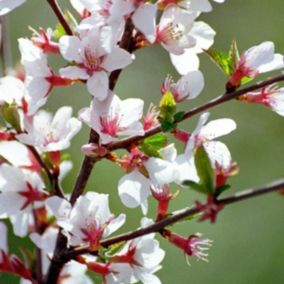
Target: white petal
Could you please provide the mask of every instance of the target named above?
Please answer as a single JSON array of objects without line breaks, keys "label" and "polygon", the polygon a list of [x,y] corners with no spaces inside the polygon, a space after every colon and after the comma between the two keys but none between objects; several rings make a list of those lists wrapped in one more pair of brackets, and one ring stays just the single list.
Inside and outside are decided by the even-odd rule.
[{"label": "white petal", "polygon": [[215,163],[217,162],[223,169],[227,169],[231,164],[232,160],[230,152],[228,148],[224,143],[217,141],[210,141],[206,143],[204,143],[204,145],[205,149],[208,154],[208,156],[210,159],[213,167],[215,167]]},{"label": "white petal", "polygon": [[123,49],[118,47],[115,47],[109,55],[107,55],[101,65],[101,67],[105,69],[109,72],[111,72],[115,70],[122,69],[128,65],[133,61],[133,56],[129,53]]},{"label": "white petal", "polygon": [[198,70],[196,70],[188,73],[182,77],[181,78],[177,83],[177,92],[180,96],[177,97],[181,100],[185,97],[188,99],[193,99],[197,97],[200,94],[204,87],[204,78],[202,73]]},{"label": "white petal", "polygon": [[74,61],[77,63],[81,63],[82,61],[82,59],[80,55],[80,51],[82,48],[82,44],[79,38],[75,36],[62,36],[59,41],[59,48],[62,55],[66,60],[70,61]]},{"label": "white petal", "polygon": [[200,22],[195,22],[192,29],[190,33],[195,39],[196,40],[196,44],[193,48],[192,50],[196,53],[200,53],[209,48],[214,42],[214,38],[216,34],[216,32],[207,24],[203,22],[199,21]]},{"label": "white petal", "polygon": [[151,157],[145,164],[145,166],[149,174],[151,180],[154,185],[161,187],[166,184],[168,184],[174,181],[175,180],[175,176],[174,165],[170,162],[157,158],[155,158]]},{"label": "white petal", "polygon": [[170,58],[173,65],[176,69],[179,74],[184,75],[185,75],[190,72],[196,70],[198,70],[199,66],[199,60],[195,52],[192,51],[192,49],[185,49],[184,53],[180,55],[177,55],[170,53]]},{"label": "white petal", "polygon": [[87,73],[85,69],[77,67],[78,66],[67,66],[69,67],[61,68],[59,71],[60,75],[66,78],[73,79],[81,79],[86,80],[90,77],[88,73]]},{"label": "white petal", "polygon": [[139,6],[134,13],[132,17],[133,22],[136,28],[141,31],[150,43],[154,43],[154,42],[156,38],[156,21],[155,23],[157,8],[155,4],[148,3],[144,3]]},{"label": "white petal", "polygon": [[119,195],[123,204],[127,207],[133,208],[138,206],[146,200],[150,193],[150,185],[148,179],[143,176],[142,174],[137,171],[134,171],[129,174],[123,176],[120,180],[118,186]]},{"label": "white petal", "polygon": [[230,133],[234,130],[235,130],[237,126],[235,122],[231,119],[223,118],[225,119],[219,119],[211,121],[201,129],[200,134],[200,136],[204,138],[209,140],[213,140],[213,139]]},{"label": "white petal", "polygon": [[101,101],[105,100],[108,94],[109,88],[108,83],[109,85],[109,81],[107,73],[103,71],[99,72],[96,72],[88,79],[87,84],[88,91],[97,99],[100,101]]},{"label": "white petal", "polygon": [[66,220],[69,216],[71,211],[71,205],[67,200],[60,198],[57,196],[52,196],[45,201],[46,203],[46,204],[52,212],[54,216],[55,216],[57,220],[62,221]]},{"label": "white petal", "polygon": [[133,99],[132,98],[121,101],[120,107],[121,107],[120,113],[122,117],[121,116],[120,126],[123,127],[128,127],[142,118],[143,113],[144,101],[140,99]]}]

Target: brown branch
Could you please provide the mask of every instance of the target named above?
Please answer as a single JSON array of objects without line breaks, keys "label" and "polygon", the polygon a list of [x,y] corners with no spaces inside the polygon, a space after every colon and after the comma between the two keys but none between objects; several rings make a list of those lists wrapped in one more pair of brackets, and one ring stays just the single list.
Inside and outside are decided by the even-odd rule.
[{"label": "brown branch", "polygon": [[7,15],[0,17],[0,53],[2,65],[1,75],[5,76],[8,75],[9,71],[11,71],[12,65],[12,56],[11,51],[10,40],[8,30],[8,19]]},{"label": "brown branch", "polygon": [[[101,241],[101,246],[108,247],[114,244],[131,240],[151,233],[155,233],[161,231],[167,227],[176,223],[184,219],[193,216],[201,211],[196,207],[191,208],[187,208],[176,213],[147,227],[139,229],[138,230],[125,233],[118,236]],[[268,193],[284,189],[284,179],[280,179],[260,188],[252,189],[245,190],[230,196],[217,200],[216,203],[222,205],[226,205],[231,204],[262,195]],[[81,248],[79,249],[71,250],[67,251],[64,257],[66,262],[70,260],[81,254],[90,253],[88,248]]]},{"label": "brown branch", "polygon": [[[42,283],[42,254],[41,249],[36,246],[35,247],[35,254],[36,258],[35,269],[35,275],[38,283]],[[41,231],[40,225],[38,221],[37,215],[35,210],[33,210],[33,215],[35,227],[35,231],[40,234],[42,234],[42,229]]]},{"label": "brown branch", "polygon": [[[197,107],[185,113],[183,119],[180,121],[183,121],[194,116],[195,115],[212,108],[220,105],[226,102],[236,98],[242,95],[270,85],[284,80],[284,74],[259,82],[247,87],[228,93],[226,93],[208,102],[203,105]],[[132,144],[137,143],[146,138],[154,135],[162,131],[161,125],[151,129],[141,136],[135,136],[123,139],[119,141],[110,143],[105,145],[109,151],[113,151],[119,149],[124,149],[128,148]]]},{"label": "brown branch", "polygon": [[27,144],[27,148],[30,150],[34,157],[46,173],[50,182],[50,183],[54,190],[54,193],[58,196],[62,198],[64,198],[64,193],[61,188],[59,184],[58,177],[58,175],[54,175],[50,170],[46,164],[42,159],[35,147],[28,145]]},{"label": "brown branch", "polygon": [[[79,196],[83,193],[93,168],[95,164],[98,159],[90,158],[92,157],[85,156],[78,176],[73,190],[71,195],[70,202],[73,205]],[[132,39],[133,25],[131,21],[132,20],[128,20],[126,24],[124,34],[120,43],[120,47],[128,51],[133,51],[132,46]],[[109,80],[109,85],[110,91],[114,89],[119,76],[122,70],[121,69],[113,71],[110,75]],[[98,144],[99,140],[99,136],[94,130],[90,130],[89,143]]]},{"label": "brown branch", "polygon": [[[57,239],[54,255],[51,261],[50,265],[45,282],[45,284],[52,284],[56,283],[60,273],[63,267],[67,260],[63,257],[63,253],[66,249],[67,245],[67,241],[65,236],[60,232]],[[73,206],[77,199],[84,191],[90,176],[93,168],[97,160],[91,157],[85,156],[78,175],[73,189],[71,195],[70,202]],[[133,25],[130,19],[126,24],[124,33],[119,46],[124,49],[128,51],[132,51],[132,39]],[[109,85],[110,91],[114,89],[119,76],[122,70],[116,70],[111,73],[109,79]],[[99,136],[94,130],[90,130],[89,143],[93,143],[97,144],[99,141]]]},{"label": "brown branch", "polygon": [[66,20],[64,16],[64,14],[57,2],[57,0],[47,0],[48,3],[52,9],[54,13],[63,27],[67,35],[73,35],[73,32],[71,28]]}]

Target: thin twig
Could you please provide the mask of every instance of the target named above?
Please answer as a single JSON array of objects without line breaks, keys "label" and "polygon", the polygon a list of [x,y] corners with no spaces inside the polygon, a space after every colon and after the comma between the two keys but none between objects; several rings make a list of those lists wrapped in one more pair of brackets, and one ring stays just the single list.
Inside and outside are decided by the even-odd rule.
[{"label": "thin twig", "polygon": [[26,147],[30,150],[34,157],[45,172],[47,175],[51,185],[53,188],[56,195],[62,198],[64,198],[64,194],[59,184],[58,177],[58,175],[53,175],[53,174],[50,170],[46,164],[42,159],[35,147],[27,145],[29,146]]},{"label": "thin twig", "polygon": [[[85,156],[78,176],[74,187],[71,194],[70,203],[73,205],[79,196],[83,193],[93,168],[96,162],[100,158],[96,159],[86,156]],[[128,20],[125,27],[125,31],[120,43],[120,47],[128,51],[133,51],[131,45],[132,39],[133,25],[131,21],[132,20]],[[110,91],[114,89],[119,76],[122,70],[121,69],[113,71],[110,75],[109,80],[109,85]],[[90,143],[98,144],[99,140],[99,136],[93,129],[90,131],[89,142]]]},{"label": "thin twig", "polygon": [[8,18],[6,15],[0,17],[0,35],[1,39],[0,40],[0,47],[2,66],[2,75],[4,76],[8,75],[12,68],[12,58],[10,42],[9,34],[8,29]]},{"label": "thin twig", "polygon": [[57,17],[59,21],[63,27],[67,35],[73,35],[73,32],[71,28],[65,18],[63,12],[58,4],[56,0],[47,0],[48,3],[51,7],[53,11]]},{"label": "thin twig", "polygon": [[[36,278],[38,283],[42,283],[42,254],[41,249],[36,246],[35,249],[36,260],[35,267],[35,272]],[[40,225],[38,221],[37,214],[35,210],[33,210],[33,215],[35,227],[35,231],[39,234],[42,234],[42,229],[41,231]]]},{"label": "thin twig", "polygon": [[[65,263],[64,259],[62,257],[63,253],[66,249],[67,243],[66,237],[60,232],[58,235],[53,258],[52,258],[48,272],[46,277],[45,284],[52,284],[56,283],[59,276],[60,272],[63,267]],[[77,199],[84,191],[90,176],[93,168],[97,160],[91,157],[85,156],[78,175],[73,189],[71,193],[70,202],[73,206]],[[132,39],[133,25],[129,19],[126,24],[124,33],[120,43],[120,47],[129,51],[132,46],[131,43]],[[112,91],[114,89],[118,78],[122,70],[116,70],[111,73],[109,79],[109,87]],[[92,129],[89,136],[89,143],[99,143],[99,135]]]},{"label": "thin twig", "polygon": [[[151,233],[155,233],[161,231],[165,228],[178,222],[184,219],[193,216],[201,211],[196,207],[187,208],[176,213],[170,216],[147,227],[125,233],[118,236],[101,241],[101,246],[108,247],[114,244],[131,240]],[[252,189],[245,190],[230,196],[217,200],[216,203],[222,205],[228,205],[255,197],[260,196],[264,194],[284,189],[284,179],[280,179],[260,188]],[[84,254],[89,252],[88,248],[82,248],[78,249],[72,250],[67,251],[64,257],[65,261],[72,259],[79,255]],[[90,253],[94,253],[93,251]]]},{"label": "thin twig", "polygon": [[[270,85],[284,80],[284,74],[259,82],[247,87],[234,91],[235,92],[226,93],[208,102],[203,105],[197,107],[185,113],[183,118],[181,121],[187,120],[195,115],[212,108],[220,105],[226,102],[236,98],[242,95]],[[147,131],[144,135],[140,136],[134,136],[120,140],[120,141],[110,143],[104,146],[110,151],[113,151],[119,149],[124,149],[128,148],[132,144],[137,143],[146,138],[154,135],[162,131],[161,125],[151,129]]]}]

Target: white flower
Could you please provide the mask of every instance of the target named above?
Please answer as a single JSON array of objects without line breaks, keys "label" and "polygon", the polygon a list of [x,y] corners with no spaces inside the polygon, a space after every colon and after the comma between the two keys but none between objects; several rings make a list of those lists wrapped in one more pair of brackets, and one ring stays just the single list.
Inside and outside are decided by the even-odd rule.
[{"label": "white flower", "polygon": [[78,198],[72,209],[70,204],[65,200],[55,196],[48,199],[47,204],[57,218],[59,226],[63,228],[65,233],[68,238],[68,244],[75,246],[88,245],[92,249],[97,249],[101,238],[105,238],[121,227],[125,221],[125,215],[121,214],[116,218],[110,213],[108,202],[108,194],[101,194],[93,192],[88,192],[87,194]]},{"label": "white flower", "polygon": [[64,36],[60,38],[59,46],[62,56],[67,60],[71,62],[75,62],[77,65],[70,66],[60,69],[60,74],[67,78],[87,80],[87,87],[89,92],[96,98],[101,101],[107,98],[109,87],[109,78],[108,80],[109,73],[115,70],[124,68],[132,62],[133,57],[126,51],[116,46],[112,46],[112,31],[108,27],[98,28],[95,27],[87,32],[82,38],[75,36]]},{"label": "white flower", "polygon": [[33,224],[33,219],[32,210],[43,205],[43,200],[48,196],[47,192],[43,190],[43,183],[40,177],[34,172],[24,172],[17,168],[11,166],[7,164],[2,164],[0,168],[0,217],[5,218],[9,217],[13,226],[15,235],[22,237],[27,234],[29,225]]},{"label": "white flower", "polygon": [[237,62],[236,67],[234,71],[229,80],[229,85],[234,87],[239,85],[244,77],[255,78],[259,73],[263,73],[279,69],[284,67],[284,59],[283,55],[274,53],[275,48],[273,42],[268,41],[252,47],[246,51],[242,54],[239,62]]},{"label": "white flower", "polygon": [[132,98],[121,101],[119,97],[111,93],[106,100],[102,102],[94,100],[90,108],[85,108],[80,111],[79,115],[80,119],[84,121],[87,124],[99,134],[103,144],[106,144],[110,142],[118,140],[118,136],[143,135],[144,133],[142,123],[138,120],[142,119],[144,102],[140,99],[132,99]]},{"label": "white flower", "polygon": [[22,38],[18,39],[20,52],[21,52],[21,62],[24,66],[26,74],[25,84],[26,88],[25,98],[27,102],[28,106],[28,114],[34,114],[39,108],[45,104],[47,100],[47,96],[51,89],[52,85],[47,79],[52,76],[52,73],[48,66],[47,57],[40,48],[36,46],[28,39]]},{"label": "white flower", "polygon": [[26,0],[0,0],[0,16],[2,16],[10,12],[11,11],[24,3],[25,3]]},{"label": "white flower", "polygon": [[199,147],[202,143],[206,148],[207,143],[209,143],[214,139],[219,137],[230,133],[234,130],[236,129],[236,124],[232,119],[224,118],[211,121],[205,125],[208,119],[209,115],[209,113],[203,113],[200,117],[196,128],[191,134],[186,146],[185,152],[193,152],[195,148]]},{"label": "white flower", "polygon": [[[162,268],[160,264],[164,257],[166,253],[159,246],[159,242],[154,238],[154,234],[149,234],[142,237],[133,240],[126,243],[122,250],[117,254],[113,256],[113,260],[117,263],[111,264],[111,269],[115,271],[123,270],[126,275],[123,276],[126,278],[131,279],[131,282],[118,282],[121,283],[135,283],[139,281],[146,284],[160,284],[161,282],[157,276],[153,274]],[[127,278],[127,274],[131,273]],[[113,282],[106,282],[109,283],[115,283]]]},{"label": "white flower", "polygon": [[199,60],[197,54],[201,53],[209,48],[213,43],[216,32],[207,24],[201,21],[197,21],[199,22],[194,22],[193,26],[191,30],[191,35],[195,40],[195,44],[193,47],[184,49],[183,53],[178,55],[170,52],[170,58],[174,66],[180,75],[184,75],[191,71],[197,70],[199,67]]},{"label": "white flower", "polygon": [[196,98],[200,93],[204,87],[204,79],[203,75],[200,71],[196,70],[188,73],[180,78],[175,84],[172,80],[171,77],[167,77],[162,87],[162,92],[165,93],[166,91],[170,91],[173,95],[177,103],[181,102],[186,99],[188,100]]},{"label": "white flower", "polygon": [[[212,11],[212,7],[209,0],[186,0],[181,2],[181,6],[198,12],[208,12]],[[226,1],[224,0],[212,0],[215,2],[219,3],[223,3]]]},{"label": "white flower", "polygon": [[24,174],[20,169],[14,167],[7,164],[0,165],[0,176],[1,180],[0,191],[1,191],[0,198],[0,215],[4,214],[8,216],[20,213],[25,211],[29,213],[37,202],[40,204],[43,199],[47,196],[47,192],[43,191],[43,182],[37,174],[33,173],[29,173]]},{"label": "white flower", "polygon": [[30,237],[33,242],[37,247],[41,249],[41,258],[42,268],[43,274],[46,274],[48,270],[50,262],[51,257],[52,258],[56,243],[56,241],[59,230],[58,228],[52,227],[51,226],[46,229],[42,235],[39,234],[34,232],[30,234]]},{"label": "white flower", "polygon": [[0,80],[0,104],[4,104],[2,103],[5,102],[9,104],[15,103],[19,106],[23,105],[22,104],[22,100],[24,96],[25,87],[23,82],[20,80],[12,76],[5,76],[7,77],[2,77]]},{"label": "white flower", "polygon": [[256,103],[261,104],[271,109],[281,116],[284,116],[284,88],[279,88],[273,85],[261,89],[260,91],[255,92],[251,92],[241,96],[238,99],[241,101],[245,101],[251,103]]},{"label": "white flower", "polygon": [[169,5],[164,11],[161,17],[159,25],[157,27],[157,36],[156,40],[161,43],[163,47],[173,54],[179,55],[184,52],[185,48],[189,48],[194,46],[196,42],[191,33],[191,29],[193,28],[193,24],[196,17],[196,13],[191,13],[185,10],[181,9],[174,5]]},{"label": "white flower", "polygon": [[151,184],[149,180],[137,170],[135,170],[125,175],[119,180],[118,186],[118,190],[120,198],[122,202],[126,207],[133,208],[140,206],[142,210],[143,214],[146,214],[148,210],[148,200],[147,202],[148,197],[151,193]]},{"label": "white flower", "polygon": [[25,121],[25,128],[27,133],[20,134],[16,136],[19,141],[25,144],[30,145],[37,147],[41,151],[46,152],[55,151],[59,151],[68,148],[70,145],[70,141],[79,131],[81,127],[81,122],[77,119],[72,117],[72,107],[61,107],[52,118],[51,114],[45,111],[40,111],[34,115],[31,122],[28,120]]}]

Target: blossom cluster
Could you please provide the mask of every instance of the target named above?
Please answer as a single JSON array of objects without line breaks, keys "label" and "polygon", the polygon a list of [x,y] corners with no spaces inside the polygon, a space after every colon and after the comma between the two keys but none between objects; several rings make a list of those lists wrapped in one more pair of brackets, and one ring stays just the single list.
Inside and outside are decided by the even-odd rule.
[{"label": "blossom cluster", "polygon": [[[123,226],[127,220],[125,213],[115,216],[109,209],[109,195],[90,191],[74,199],[74,192],[69,196],[62,188],[61,181],[72,168],[72,162],[66,158],[63,151],[69,148],[73,137],[79,132],[83,124],[87,125],[97,137],[81,147],[85,157],[94,162],[104,158],[119,166],[124,173],[117,183],[117,192],[123,205],[129,208],[141,207],[144,216],[141,221],[142,229],[167,217],[170,213],[170,204],[178,195],[170,188],[175,184],[181,189],[189,187],[205,195],[207,200],[204,204],[197,201],[196,206],[199,210],[199,219],[214,222],[223,206],[216,203],[216,198],[228,188],[227,179],[239,171],[227,146],[218,139],[236,130],[236,124],[231,118],[221,118],[209,121],[209,112],[202,113],[194,130],[179,128],[178,123],[186,118],[185,112],[176,110],[186,101],[194,99],[200,95],[205,85],[204,77],[199,68],[198,54],[205,52],[214,57],[211,47],[214,43],[215,31],[206,23],[198,19],[201,14],[212,11],[212,5],[209,0],[160,0],[156,1],[128,0],[70,0],[76,14],[72,19],[71,32],[62,27],[34,30],[31,38],[20,38],[18,42],[23,70],[18,70],[0,79],[0,107],[5,124],[0,130],[0,218],[10,220],[15,235],[21,237],[28,236],[40,253],[42,267],[40,275],[36,275],[29,266],[14,255],[9,254],[7,242],[7,229],[5,223],[0,223],[0,270],[20,275],[22,284],[39,283],[49,275],[52,260],[56,257],[58,235],[66,239],[65,255],[73,255],[64,264],[57,282],[62,284],[94,282],[85,272],[90,271],[101,276],[103,283],[162,283],[155,274],[160,268],[165,254],[154,234],[147,234],[107,247],[102,246],[103,241]],[[145,112],[143,98],[128,98],[124,100],[113,90],[120,72],[135,60],[135,50],[160,45],[169,53],[169,57],[179,76],[177,80],[168,75],[161,85],[161,96]],[[233,58],[227,60],[231,67],[226,86],[228,94],[245,82],[256,77],[262,73],[284,68],[283,55],[275,53],[273,43],[268,41],[252,47],[238,56],[236,49]],[[53,88],[77,85],[86,84],[86,95],[90,94],[90,105],[82,108],[76,116],[70,106],[61,106],[54,115],[42,109],[53,94]],[[166,240],[181,250],[188,256],[207,261],[207,249],[212,245],[210,240],[201,238],[201,233],[194,233],[185,238],[166,228],[158,232]],[[263,104],[284,116],[284,89],[271,84],[257,92],[250,92],[238,97],[239,101]],[[0,0],[0,17],[26,2],[21,0]],[[56,71],[49,62],[50,53],[63,59],[65,63]],[[148,217],[148,202],[151,198],[157,202],[155,222]],[[120,148],[127,150],[122,155],[111,150]],[[179,151],[179,141],[184,150]],[[213,0],[223,4],[224,0]]]}]

